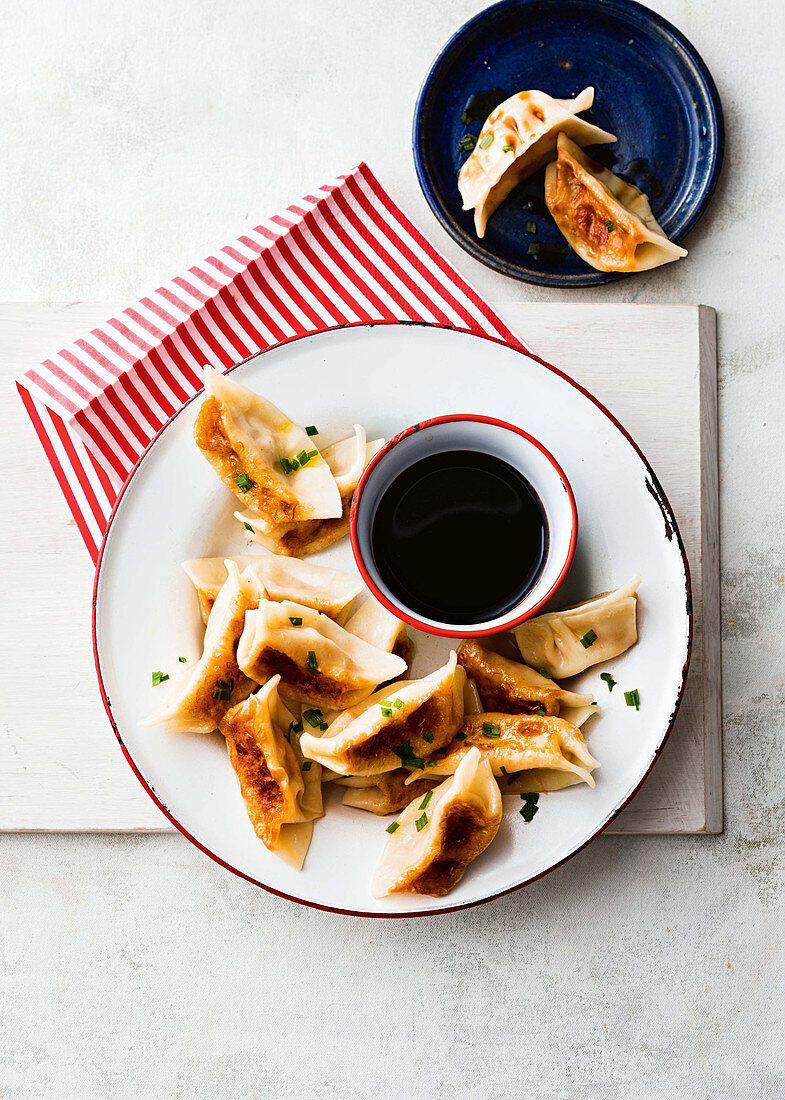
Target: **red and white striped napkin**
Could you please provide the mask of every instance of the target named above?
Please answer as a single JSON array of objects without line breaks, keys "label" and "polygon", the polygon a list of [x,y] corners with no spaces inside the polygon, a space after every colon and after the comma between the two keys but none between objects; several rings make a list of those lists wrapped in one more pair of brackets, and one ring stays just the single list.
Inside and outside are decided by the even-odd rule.
[{"label": "red and white striped napkin", "polygon": [[454,328],[502,340],[526,351],[523,344],[401,211],[364,163],[269,219],[29,371],[17,383],[20,395],[94,562],[119,491],[150,442],[182,405],[202,388],[202,368],[205,362],[230,366],[257,351],[304,335],[352,323],[415,321]]}]

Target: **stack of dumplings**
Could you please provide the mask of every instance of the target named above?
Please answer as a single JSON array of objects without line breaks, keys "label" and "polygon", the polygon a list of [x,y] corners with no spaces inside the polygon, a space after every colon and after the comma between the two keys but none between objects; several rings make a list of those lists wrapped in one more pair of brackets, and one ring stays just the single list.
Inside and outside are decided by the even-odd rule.
[{"label": "stack of dumplings", "polygon": [[[440,667],[419,678],[406,677],[414,647],[403,622],[363,592],[359,578],[300,558],[340,536],[360,474],[383,440],[370,445],[357,425],[351,438],[320,452],[312,436],[267,400],[208,368],[203,402],[193,432],[202,454],[246,510],[239,514],[252,539],[277,552],[194,559],[184,563],[205,628],[202,656],[173,688],[165,707],[139,725],[163,725],[167,732],[223,735],[253,830],[269,851],[299,870],[304,864],[315,826],[325,812],[324,785],[332,784],[346,806],[381,816],[400,815],[386,827],[387,838],[371,887],[375,897],[399,893],[446,894],[497,835],[502,816],[502,796],[557,790],[580,782],[592,787],[598,762],[590,753],[580,727],[599,709],[590,695],[570,691],[555,681],[622,652],[636,641],[637,581],[575,608],[529,620],[497,647],[462,641]],[[575,644],[588,625],[598,636],[590,650]]]},{"label": "stack of dumplings", "polygon": [[546,163],[545,202],[558,227],[572,249],[590,266],[601,272],[632,272],[648,270],[687,256],[687,251],[671,242],[653,216],[648,199],[642,191],[585,155],[582,147],[615,142],[617,137],[577,117],[594,104],[594,88],[585,88],[574,100],[558,100],[540,91],[526,90],[510,97],[494,109],[482,127],[476,145],[459,172],[458,183],[465,210],[473,209],[476,235],[483,239],[489,219],[514,188]]}]

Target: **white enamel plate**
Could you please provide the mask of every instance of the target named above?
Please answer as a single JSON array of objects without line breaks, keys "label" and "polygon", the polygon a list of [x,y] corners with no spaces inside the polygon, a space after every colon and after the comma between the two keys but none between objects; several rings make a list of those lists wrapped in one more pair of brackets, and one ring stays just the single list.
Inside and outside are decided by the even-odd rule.
[{"label": "white enamel plate", "polygon": [[[148,791],[185,835],[222,865],[272,891],[309,905],[371,916],[406,916],[470,906],[518,887],[553,869],[597,835],[630,799],[656,759],[671,728],[683,689],[691,643],[689,574],[675,520],[651,470],[633,442],[602,406],[567,378],[504,344],[451,330],[413,325],[377,325],[338,329],[290,342],[245,362],[236,369],[237,380],[267,396],[301,424],[317,424],[321,446],[350,433],[353,422],[364,424],[370,438],[389,438],[410,424],[447,413],[476,413],[514,422],[543,443],[567,474],[578,506],[579,530],[575,561],[552,606],[562,606],[617,587],[639,572],[639,644],[619,658],[587,671],[573,682],[578,691],[592,691],[602,710],[585,728],[590,751],[601,762],[594,791],[583,785],[541,796],[539,812],[528,825],[519,814],[520,798],[505,798],[505,816],[497,837],[446,898],[399,896],[375,901],[369,892],[372,874],[386,840],[387,819],[341,805],[341,789],[325,786],[327,815],[317,823],[303,871],[297,872],[269,853],[251,828],[222,736],[168,735],[160,729],[139,729],[136,722],[160,708],[171,686],[200,655],[203,631],[195,594],[179,563],[191,558],[256,552],[231,514],[237,503],[197,450],[191,436],[198,400],[185,407],[158,435],[129,479],[112,516],[97,569],[94,617],[96,665],[106,708],[127,758]],[[415,633],[416,654],[410,675],[421,676],[443,663],[454,641]],[[347,538],[313,560],[356,573]],[[640,710],[625,705],[624,690],[639,690]],[[172,680],[153,689],[151,670],[167,672]],[[619,685],[610,694],[600,672],[610,670]]]}]

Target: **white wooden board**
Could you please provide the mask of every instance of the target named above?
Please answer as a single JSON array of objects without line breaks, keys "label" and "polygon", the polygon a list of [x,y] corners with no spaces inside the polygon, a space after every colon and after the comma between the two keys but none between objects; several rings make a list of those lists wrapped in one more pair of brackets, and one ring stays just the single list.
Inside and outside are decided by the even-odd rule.
[{"label": "white wooden board", "polygon": [[[7,412],[0,444],[0,465],[4,472],[0,530],[1,608],[0,659],[4,703],[0,733],[0,830],[129,831],[171,828],[132,775],[108,726],[95,683],[90,636],[92,565],[14,389],[13,377],[116,311],[125,303],[0,304],[0,370]],[[696,631],[691,671],[682,707],[668,745],[640,792],[608,831],[623,833],[686,833],[722,831],[722,814],[715,314],[708,307],[575,304],[504,304],[498,310],[535,352],[567,372],[597,395],[630,431],[655,468],[679,520],[692,571]]]}]

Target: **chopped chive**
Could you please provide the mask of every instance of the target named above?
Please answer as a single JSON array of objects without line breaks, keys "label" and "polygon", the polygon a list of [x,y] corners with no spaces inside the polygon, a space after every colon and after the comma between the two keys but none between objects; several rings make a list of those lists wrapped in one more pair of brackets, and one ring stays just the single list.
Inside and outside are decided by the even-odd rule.
[{"label": "chopped chive", "polygon": [[472,116],[467,111],[463,111],[461,118],[462,125],[469,125],[473,120]]},{"label": "chopped chive", "polygon": [[380,706],[388,708],[392,708],[393,704],[394,703],[390,700],[385,699],[380,701]]},{"label": "chopped chive", "polygon": [[303,622],[302,617],[290,616],[289,619],[290,623],[295,627],[302,626]]},{"label": "chopped chive", "polygon": [[301,467],[304,467],[307,463],[312,452],[309,453],[307,450],[304,449],[297,453],[296,457]]},{"label": "chopped chive", "polygon": [[318,665],[316,656],[314,651],[308,651],[308,670],[312,675],[318,672]]},{"label": "chopped chive", "polygon": [[385,830],[388,834],[392,834],[396,832],[400,826],[400,821],[394,821]]},{"label": "chopped chive", "polygon": [[634,690],[624,692],[625,701],[628,706],[635,706],[636,710],[640,710],[640,695],[638,689],[632,689]]},{"label": "chopped chive", "polygon": [[152,686],[157,686],[166,681],[169,680],[169,674],[166,674],[160,671],[152,671]]},{"label": "chopped chive", "polygon": [[479,143],[480,149],[486,149],[490,147],[494,140],[495,134],[491,131],[485,135]]},{"label": "chopped chive", "polygon": [[250,524],[249,523],[244,521],[243,525],[246,530],[252,533],[254,533],[254,527]]},{"label": "chopped chive", "polygon": [[539,703],[534,713],[539,716],[546,716],[546,709],[542,703]]},{"label": "chopped chive", "polygon": [[597,635],[594,630],[590,628],[580,639],[581,645],[585,648],[590,648],[597,639]]},{"label": "chopped chive", "polygon": [[543,668],[540,668],[536,671],[538,671],[540,675],[547,679],[551,680],[552,678],[547,671]]},{"label": "chopped chive", "polygon": [[328,729],[328,723],[326,722],[322,722],[319,727],[320,731],[324,731]]},{"label": "chopped chive", "polygon": [[217,687],[213,694],[214,699],[224,701],[231,701],[231,694],[228,688],[222,687]]},{"label": "chopped chive", "polygon": [[183,656],[179,656],[178,659],[179,663],[187,663],[187,658]]},{"label": "chopped chive", "polygon": [[536,234],[537,230],[537,223],[531,220],[526,222],[526,232],[530,234]]},{"label": "chopped chive", "polygon": [[521,793],[520,798],[524,801],[530,803],[537,804],[540,796],[538,792],[528,792],[524,793]]},{"label": "chopped chive", "polygon": [[473,134],[468,134],[462,137],[458,143],[458,149],[462,151],[466,151],[470,152],[474,150],[477,142],[477,136]]},{"label": "chopped chive", "polygon": [[308,436],[311,437],[319,434],[318,429],[313,425],[309,425],[305,427],[305,431]]},{"label": "chopped chive", "polygon": [[390,708],[382,706],[381,709],[382,716],[386,718],[393,718],[393,712]]},{"label": "chopped chive", "polygon": [[540,242],[531,242],[528,246],[527,250],[527,254],[532,255],[538,255],[540,251]]},{"label": "chopped chive", "polygon": [[607,684],[609,692],[611,692],[616,684],[617,683],[611,674],[606,672],[600,674],[600,678]]},{"label": "chopped chive", "polygon": [[302,719],[308,723],[313,729],[321,726],[323,722],[323,715],[320,709],[315,708],[311,708],[302,712]]},{"label": "chopped chive", "polygon": [[508,143],[503,146],[502,153],[510,153],[514,152],[514,146]]},{"label": "chopped chive", "polygon": [[394,707],[398,710],[402,710],[404,707],[404,702],[397,697],[394,702]]},{"label": "chopped chive", "polygon": [[500,768],[501,774],[505,775],[506,776],[508,774],[505,766],[501,766]]},{"label": "chopped chive", "polygon": [[434,739],[433,733],[429,730],[423,732],[422,738],[425,742],[429,744],[433,743]]},{"label": "chopped chive", "polygon": [[482,728],[482,734],[487,737],[492,738],[499,738],[501,735],[501,729],[499,725],[488,723],[483,723]]},{"label": "chopped chive", "polygon": [[234,479],[235,483],[240,490],[247,493],[254,486],[254,482],[250,479],[246,473],[244,471]]},{"label": "chopped chive", "polygon": [[509,786],[520,776],[521,772],[517,772],[510,774],[507,778],[507,785]]},{"label": "chopped chive", "polygon": [[468,735],[464,732],[460,731],[462,732],[457,733],[455,737],[455,741],[461,742],[466,740]]},{"label": "chopped chive", "polygon": [[425,762],[425,767],[428,768],[436,767],[439,761],[435,760],[430,760]]},{"label": "chopped chive", "polygon": [[313,762],[310,760],[305,760],[301,767],[301,772],[306,772],[310,770]]},{"label": "chopped chive", "polygon": [[392,752],[400,758],[402,766],[414,768],[420,770],[424,768],[424,761],[413,752],[410,738],[407,741],[396,747],[392,748]]},{"label": "chopped chive", "polygon": [[615,230],[615,226],[613,222],[611,221],[607,221],[606,224],[606,229],[609,233],[614,231]]},{"label": "chopped chive", "polygon": [[418,807],[419,810],[424,810],[427,806],[431,799],[433,795],[433,790],[427,791]]},{"label": "chopped chive", "polygon": [[538,807],[539,793],[533,792],[532,793],[522,794],[521,797],[524,801],[524,805],[520,808],[519,813],[527,823],[531,822],[538,811]]},{"label": "chopped chive", "polygon": [[287,475],[294,473],[299,469],[300,465],[296,457],[290,460],[282,457],[279,461],[283,473]]},{"label": "chopped chive", "polygon": [[288,742],[291,743],[291,734],[296,733],[298,734],[303,732],[303,724],[295,721],[291,721],[288,728],[287,732],[285,735]]},{"label": "chopped chive", "polygon": [[428,818],[427,813],[423,813],[415,822],[417,832],[420,832],[428,823]]}]

